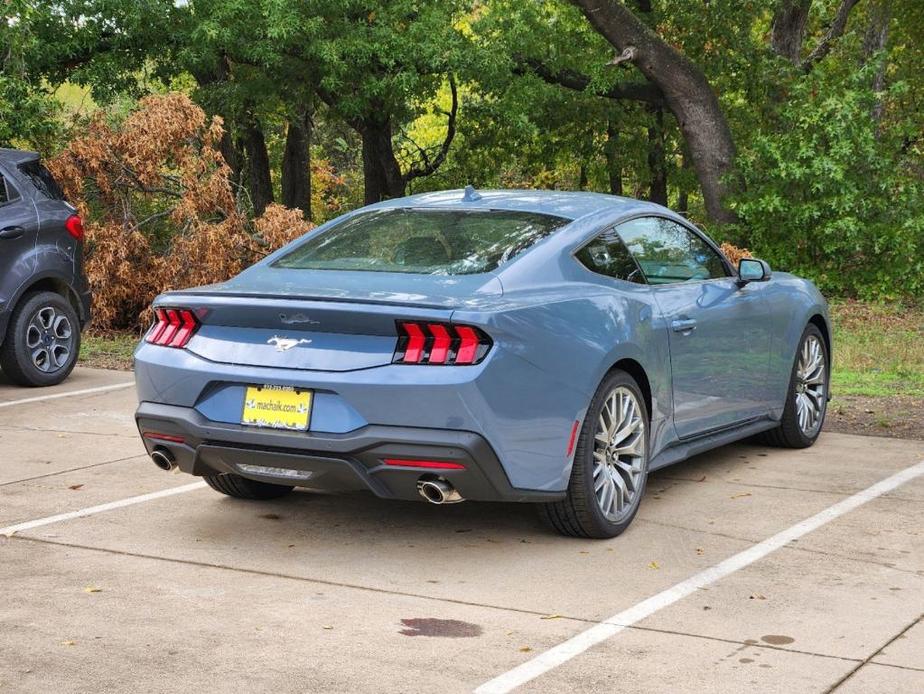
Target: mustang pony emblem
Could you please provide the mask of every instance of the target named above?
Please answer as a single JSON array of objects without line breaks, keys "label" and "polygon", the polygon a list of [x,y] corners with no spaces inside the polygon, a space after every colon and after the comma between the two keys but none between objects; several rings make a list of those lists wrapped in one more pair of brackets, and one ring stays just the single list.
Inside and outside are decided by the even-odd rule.
[{"label": "mustang pony emblem", "polygon": [[276,350],[280,352],[288,350],[300,344],[309,344],[313,342],[309,339],[301,339],[283,338],[278,336],[274,336],[267,341],[267,344],[275,344]]}]

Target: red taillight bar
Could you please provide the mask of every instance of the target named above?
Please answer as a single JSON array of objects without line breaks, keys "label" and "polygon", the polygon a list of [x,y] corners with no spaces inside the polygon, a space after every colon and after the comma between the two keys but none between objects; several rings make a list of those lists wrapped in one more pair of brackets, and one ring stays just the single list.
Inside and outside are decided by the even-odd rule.
[{"label": "red taillight bar", "polygon": [[382,461],[388,466],[407,467],[429,469],[465,469],[465,465],[458,463],[446,461],[419,460],[387,458]]},{"label": "red taillight bar", "polygon": [[404,364],[449,365],[469,365],[478,363],[485,357],[492,345],[491,339],[483,332],[475,327],[445,323],[409,321],[398,321],[398,329],[399,337],[393,361]]},{"label": "red taillight bar", "polygon": [[184,436],[163,433],[159,432],[146,431],[141,435],[145,438],[181,444],[185,444],[185,440]]},{"label": "red taillight bar", "polygon": [[198,318],[191,310],[180,308],[155,308],[155,322],[144,339],[152,344],[177,348],[184,348],[200,325]]}]

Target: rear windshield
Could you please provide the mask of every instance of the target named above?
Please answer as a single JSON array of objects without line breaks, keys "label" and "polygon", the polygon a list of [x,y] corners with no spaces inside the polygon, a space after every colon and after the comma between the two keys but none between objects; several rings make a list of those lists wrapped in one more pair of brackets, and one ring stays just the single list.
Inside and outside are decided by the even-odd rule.
[{"label": "rear windshield", "polygon": [[275,262],[274,266],[283,268],[333,270],[353,270],[454,275],[490,272],[571,221],[557,216],[509,210],[443,210],[412,208],[397,208],[366,212],[347,219],[323,233],[311,238]]},{"label": "rear windshield", "polygon": [[53,200],[64,200],[64,195],[62,190],[49,171],[43,165],[36,161],[32,161],[19,166],[20,170],[29,178],[35,187],[46,197]]}]

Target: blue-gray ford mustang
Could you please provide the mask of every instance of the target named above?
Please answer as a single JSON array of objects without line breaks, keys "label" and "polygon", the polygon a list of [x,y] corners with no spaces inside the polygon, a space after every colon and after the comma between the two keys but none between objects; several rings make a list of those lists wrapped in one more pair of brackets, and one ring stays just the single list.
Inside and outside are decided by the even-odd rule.
[{"label": "blue-gray ford mustang", "polygon": [[381,497],[447,503],[466,499],[537,503],[542,516],[561,533],[584,537],[613,537],[627,528],[638,508],[650,471],[756,433],[775,446],[807,447],[819,436],[828,400],[831,336],[826,302],[812,283],[748,258],[734,268],[711,240],[680,216],[656,204],[599,194],[531,191],[477,191],[469,188],[387,201],[343,215],[284,247],[225,283],[163,294],[153,303],[157,319],[134,354],[139,406],[135,417],[148,452],[160,467],[203,476],[211,487],[232,497],[268,499],[301,487],[324,491],[369,490]]}]

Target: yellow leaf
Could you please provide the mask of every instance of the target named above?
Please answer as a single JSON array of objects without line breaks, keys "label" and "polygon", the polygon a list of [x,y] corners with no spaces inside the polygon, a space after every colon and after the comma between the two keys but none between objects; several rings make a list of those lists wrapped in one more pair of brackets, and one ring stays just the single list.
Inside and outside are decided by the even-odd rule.
[{"label": "yellow leaf", "polygon": [[65,640],[64,642],[63,640],[61,645],[68,646],[72,646],[76,645],[76,642],[72,640]]},{"label": "yellow leaf", "polygon": [[524,652],[524,653],[533,651],[531,650],[533,649],[529,646],[524,646],[519,649],[520,652]]},{"label": "yellow leaf", "polygon": [[736,499],[746,497],[753,495],[749,492],[744,492],[732,496],[729,498],[734,499]]},{"label": "yellow leaf", "polygon": [[656,570],[660,568],[660,567],[659,563],[655,561],[651,561],[648,565],[648,568]]},{"label": "yellow leaf", "polygon": [[550,620],[557,619],[561,618],[561,615],[557,614],[549,614],[551,615],[546,615],[541,617],[540,619],[545,620]]},{"label": "yellow leaf", "polygon": [[88,586],[84,588],[84,592],[87,593],[95,593],[102,592],[102,589],[94,586]]}]

